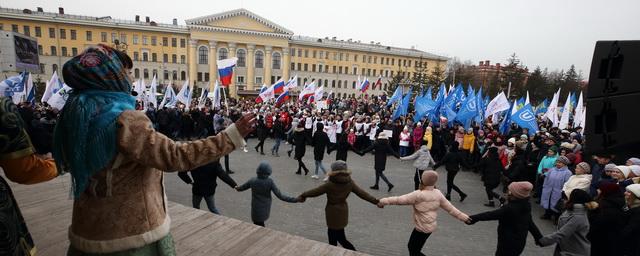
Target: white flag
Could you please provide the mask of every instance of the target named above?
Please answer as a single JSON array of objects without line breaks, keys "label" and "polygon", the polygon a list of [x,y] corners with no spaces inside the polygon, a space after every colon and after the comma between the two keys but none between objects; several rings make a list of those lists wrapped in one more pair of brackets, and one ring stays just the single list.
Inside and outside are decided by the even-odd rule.
[{"label": "white flag", "polygon": [[166,88],[165,91],[165,95],[164,93],[163,99],[158,107],[158,109],[161,109],[165,107],[165,106],[170,107],[174,107],[176,102],[176,96],[171,83],[169,83]]},{"label": "white flag", "polygon": [[151,83],[150,88],[148,95],[148,102],[152,104],[153,104],[153,106],[157,108],[157,96],[156,98],[157,90],[157,78],[155,74],[154,76]]},{"label": "white flag", "polygon": [[315,90],[314,95],[314,101],[321,101],[323,97],[324,92],[323,87],[319,87]]},{"label": "white flag", "polygon": [[297,79],[297,75],[294,76],[294,77],[289,80],[285,86],[285,90],[293,89],[298,87]]},{"label": "white flag", "polygon": [[216,79],[215,84],[212,94],[212,99],[213,107],[216,108],[220,108],[220,98],[221,100],[220,93],[220,88],[217,80]]},{"label": "white flag", "polygon": [[184,83],[182,87],[177,96],[177,100],[182,103],[185,104],[186,109],[188,109],[190,104],[192,93],[192,87],[191,89],[189,85],[189,81],[187,78]]},{"label": "white flag", "polygon": [[63,86],[60,82],[56,71],[55,70],[51,78],[46,85],[46,88],[42,98],[41,97],[41,102],[47,102],[51,96],[63,87]]},{"label": "white flag", "polygon": [[569,94],[565,103],[560,121],[558,127],[561,130],[566,129],[568,126],[571,109],[570,104],[571,100],[570,98],[571,94]]},{"label": "white flag", "polygon": [[200,98],[198,99],[198,103],[197,108],[201,109],[204,108],[205,104],[209,94],[209,84],[208,82],[204,89],[202,89]]},{"label": "white flag", "polygon": [[299,100],[301,100],[306,96],[312,95],[314,94],[316,89],[316,85],[315,81],[314,81],[307,85],[306,85],[304,89],[300,92],[299,96]]},{"label": "white flag", "polygon": [[558,121],[559,123],[558,116],[558,104],[560,92],[560,87],[557,92],[554,95],[551,102],[548,107],[546,112],[544,116],[545,117],[552,122],[553,126],[554,127],[558,127]]},{"label": "white flag", "polygon": [[583,104],[583,94],[581,91],[581,93],[578,100],[577,106],[575,107],[575,111],[573,125],[574,123],[574,128],[580,126],[584,117],[582,114],[583,112],[584,107]]},{"label": "white flag", "polygon": [[267,103],[270,99],[274,99],[275,98],[274,85],[270,86],[265,90],[260,93],[259,96],[262,100],[263,103]]},{"label": "white flag", "polygon": [[495,98],[491,100],[489,104],[487,106],[485,112],[485,116],[490,116],[496,113],[498,113],[502,111],[507,110],[510,108],[510,104],[505,95],[504,92],[500,92]]},{"label": "white flag", "polygon": [[50,97],[47,102],[51,107],[60,110],[62,110],[68,98],[68,94],[72,88],[68,86],[64,83],[62,89],[57,90],[57,92]]},{"label": "white flag", "polygon": [[524,105],[530,104],[529,93],[527,89],[526,97]]}]

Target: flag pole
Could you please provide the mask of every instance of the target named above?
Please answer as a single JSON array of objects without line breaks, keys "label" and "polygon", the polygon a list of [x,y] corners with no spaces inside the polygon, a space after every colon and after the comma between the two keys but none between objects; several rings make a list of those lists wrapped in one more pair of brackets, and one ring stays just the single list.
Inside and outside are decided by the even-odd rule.
[{"label": "flag pole", "polygon": [[[226,90],[225,92],[224,88],[220,88],[218,89],[222,89],[223,93],[223,97],[224,97],[225,104],[227,115],[228,117],[229,115],[229,108],[227,99],[226,94]],[[228,89],[228,86],[227,87]]]}]

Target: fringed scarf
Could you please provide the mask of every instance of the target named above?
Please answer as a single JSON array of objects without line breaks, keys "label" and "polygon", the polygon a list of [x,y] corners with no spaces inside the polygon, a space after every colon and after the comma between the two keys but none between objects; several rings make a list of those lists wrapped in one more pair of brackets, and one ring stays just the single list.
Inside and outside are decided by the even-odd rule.
[{"label": "fringed scarf", "polygon": [[68,61],[63,68],[63,75],[66,83],[73,89],[62,111],[54,132],[54,146],[53,155],[55,159],[60,173],[70,172],[72,176],[73,187],[73,194],[77,199],[87,187],[91,177],[108,166],[115,157],[117,152],[117,127],[116,120],[124,110],[133,110],[135,106],[135,98],[130,95],[131,85],[126,72],[132,66],[130,58],[123,53],[104,45],[88,48],[85,52]]}]

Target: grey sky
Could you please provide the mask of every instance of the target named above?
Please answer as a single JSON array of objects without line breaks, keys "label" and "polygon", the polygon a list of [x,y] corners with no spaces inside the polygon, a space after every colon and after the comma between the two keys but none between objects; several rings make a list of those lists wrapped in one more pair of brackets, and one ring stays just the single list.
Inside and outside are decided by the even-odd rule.
[{"label": "grey sky", "polygon": [[36,6],[44,7],[46,11],[56,12],[59,6],[65,7],[65,13],[131,19],[137,14],[150,17],[157,22],[168,23],[175,17],[183,25],[185,19],[197,17],[243,7],[285,27],[297,34],[317,37],[336,36],[341,39],[351,38],[365,42],[374,41],[401,47],[415,46],[419,49],[476,63],[480,60],[504,63],[511,53],[516,52],[524,64],[532,69],[536,66],[547,67],[551,70],[566,69],[573,63],[587,77],[596,40],[627,39],[640,39],[640,1],[636,0],[572,0],[538,0],[534,1],[516,0],[468,0],[462,1],[402,0],[386,1],[376,0],[362,1],[340,0],[306,1],[266,0],[223,1],[189,0],[175,1],[127,0],[94,1],[84,0],[0,0],[1,7],[36,9]]}]

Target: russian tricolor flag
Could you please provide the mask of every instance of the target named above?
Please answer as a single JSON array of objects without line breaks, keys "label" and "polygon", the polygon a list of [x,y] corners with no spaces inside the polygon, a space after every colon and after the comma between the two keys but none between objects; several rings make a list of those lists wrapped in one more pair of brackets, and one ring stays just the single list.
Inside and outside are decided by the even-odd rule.
[{"label": "russian tricolor flag", "polygon": [[235,66],[237,62],[238,58],[233,58],[225,59],[217,61],[218,72],[220,81],[221,82],[221,86],[226,87],[232,83],[233,75],[233,69]]},{"label": "russian tricolor flag", "polygon": [[275,94],[283,93],[287,88],[285,88],[285,84],[283,79],[281,77],[276,83],[272,85]]},{"label": "russian tricolor flag", "polygon": [[281,94],[280,94],[276,101],[275,105],[278,106],[279,106],[289,100],[290,96],[289,97],[289,92],[288,90]]},{"label": "russian tricolor flag", "polygon": [[369,88],[370,82],[369,84],[368,78],[365,77],[364,81],[362,83],[360,89],[361,87],[361,92],[367,92],[365,91]]}]

